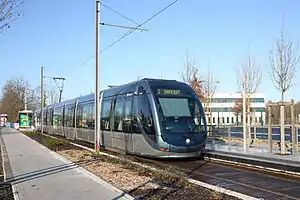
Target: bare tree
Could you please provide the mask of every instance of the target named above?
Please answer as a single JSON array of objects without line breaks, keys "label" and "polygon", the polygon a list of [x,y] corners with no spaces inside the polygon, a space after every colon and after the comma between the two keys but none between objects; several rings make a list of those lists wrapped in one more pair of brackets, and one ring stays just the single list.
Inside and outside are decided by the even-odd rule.
[{"label": "bare tree", "polygon": [[[11,121],[16,121],[18,117],[18,112],[25,109],[25,96],[27,100],[27,109],[30,110],[35,110],[40,108],[40,94],[39,90],[40,87],[35,88],[31,88],[27,81],[21,77],[22,78],[15,78],[8,80],[5,84],[2,89],[2,94],[0,100],[0,112],[2,112],[8,114],[8,120]],[[25,95],[26,92],[26,97]]]},{"label": "bare tree", "polygon": [[15,78],[17,79],[8,80],[4,86],[3,88],[1,102],[1,112],[8,114],[8,120],[10,121],[14,121],[17,119],[18,113],[19,111],[24,109],[25,106],[24,101],[24,96],[26,88],[27,82],[22,78]]},{"label": "bare tree", "polygon": [[[249,100],[250,96],[257,92],[257,90],[259,86],[261,83],[262,77],[262,73],[260,65],[256,63],[255,57],[253,55],[253,58],[249,52],[249,56],[246,62],[243,63],[242,66],[241,70],[238,70],[236,76],[237,74],[237,83],[240,91],[242,95],[244,90],[246,91],[247,99]],[[245,75],[245,79],[243,82],[243,75]]]},{"label": "bare tree", "polygon": [[46,91],[46,101],[48,105],[52,105],[56,103],[58,103],[59,96],[58,91],[56,88],[51,88],[47,90]]},{"label": "bare tree", "polygon": [[284,143],[285,143],[284,130],[284,98],[285,92],[289,90],[293,86],[293,82],[296,72],[296,67],[299,61],[300,56],[298,54],[298,45],[295,46],[293,42],[290,38],[286,38],[284,32],[284,17],[283,19],[280,38],[276,42],[276,51],[270,50],[270,54],[269,58],[270,62],[270,67],[268,75],[272,81],[275,88],[281,92],[281,99],[282,105],[280,106],[280,110],[281,142],[281,154],[285,154],[286,151]]},{"label": "bare tree", "polygon": [[[235,100],[235,103],[233,108],[232,109],[233,114],[237,117],[241,116],[241,121],[239,122],[243,122],[242,121],[243,114],[242,116],[243,108],[243,99],[241,98],[239,98]],[[253,112],[253,108],[251,108],[249,103],[247,100],[246,105],[247,108],[250,107],[250,112]]]},{"label": "bare tree", "polygon": [[5,30],[5,29],[10,27],[10,24],[14,21],[20,16],[21,12],[21,6],[22,6],[24,1],[22,0],[0,0],[0,33]]},{"label": "bare tree", "polygon": [[183,81],[187,84],[191,86],[192,88],[196,93],[200,99],[202,99],[204,98],[204,94],[203,81],[196,66],[195,61],[196,60],[192,59],[191,58],[188,51],[186,53],[186,60],[184,66],[184,71],[179,74]]},{"label": "bare tree", "polygon": [[259,64],[257,64],[254,56],[252,57],[250,52],[248,58],[242,65],[242,69],[237,71],[237,81],[239,89],[243,98],[243,91],[245,91],[246,95],[247,103],[246,101],[247,118],[248,134],[250,139],[251,137],[250,124],[251,104],[250,98],[253,97],[257,90],[261,82],[262,76],[262,74],[261,69]]},{"label": "bare tree", "polygon": [[211,101],[214,95],[216,90],[216,85],[214,84],[219,83],[214,81],[213,72],[208,68],[207,72],[207,76],[206,77],[203,81],[203,88],[204,92],[205,106],[207,115],[212,116],[211,107],[210,109]]},{"label": "bare tree", "polygon": [[281,34],[280,38],[276,40],[276,53],[272,50],[270,50],[270,54],[269,58],[270,62],[270,68],[268,74],[273,83],[274,87],[281,92],[281,100],[283,103],[284,99],[284,96],[285,92],[289,90],[293,85],[293,81],[296,71],[296,64],[297,66],[299,60],[298,49],[298,44],[296,47],[294,44],[290,39],[286,39],[283,28],[282,24]]},{"label": "bare tree", "polygon": [[40,92],[40,86],[39,86],[35,88],[29,88],[28,91],[28,96],[27,94],[28,101],[27,99],[28,105],[28,109],[31,110],[36,110],[41,108],[41,102],[40,104],[41,99]]},{"label": "bare tree", "polygon": [[212,98],[215,93],[216,89],[216,85],[215,84],[219,82],[214,81],[214,78],[213,73],[209,68],[207,71],[207,75],[205,79],[203,81],[203,85],[205,98]]}]

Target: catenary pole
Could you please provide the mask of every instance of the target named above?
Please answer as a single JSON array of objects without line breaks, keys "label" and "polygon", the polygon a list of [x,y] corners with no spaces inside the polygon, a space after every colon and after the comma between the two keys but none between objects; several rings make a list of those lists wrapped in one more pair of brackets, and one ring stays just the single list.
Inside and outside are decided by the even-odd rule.
[{"label": "catenary pole", "polygon": [[96,57],[95,70],[95,82],[96,80],[95,85],[96,89],[95,90],[95,121],[96,119],[95,128],[95,151],[99,151],[99,145],[100,125],[100,55],[99,57],[100,49],[100,0],[96,0],[96,52],[95,59]]},{"label": "catenary pole", "polygon": [[40,120],[41,126],[41,132],[43,135],[43,110],[44,94],[43,95],[44,87],[44,69],[42,65],[41,70],[41,116],[40,114],[41,118]]}]

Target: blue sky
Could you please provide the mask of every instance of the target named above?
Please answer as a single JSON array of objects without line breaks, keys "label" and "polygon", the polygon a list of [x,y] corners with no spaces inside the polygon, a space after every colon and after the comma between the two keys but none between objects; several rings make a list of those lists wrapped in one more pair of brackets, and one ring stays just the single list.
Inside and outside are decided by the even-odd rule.
[{"label": "blue sky", "polygon": [[[234,92],[238,90],[236,82],[236,70],[247,57],[249,49],[263,68],[263,81],[258,91],[266,94],[267,99],[274,100],[280,100],[280,92],[274,89],[271,82],[266,78],[269,51],[280,33],[282,15],[285,14],[285,32],[296,42],[299,38],[300,28],[299,24],[300,14],[299,10],[300,2],[296,0],[282,1],[267,0],[239,1],[234,0],[222,1],[213,0],[209,1],[199,0],[179,0],[177,3],[145,25],[149,32],[138,31],[132,34],[101,55],[101,78],[100,83],[102,89],[111,84],[122,84],[136,80],[139,76],[153,78],[179,79],[178,73],[183,70],[186,49],[188,48],[191,56],[195,57],[197,65],[201,73],[206,74],[208,61],[216,81],[221,81],[217,88],[217,92]],[[45,66],[45,76],[61,76],[66,77],[63,99],[72,98],[90,93],[95,87],[95,59],[84,62],[95,54],[95,1],[91,0],[54,0],[50,1],[42,0],[25,0],[24,15],[0,36],[0,58],[1,62],[0,87],[10,78],[23,76],[33,86],[38,86],[40,82],[40,66]],[[122,0],[102,0],[103,3],[140,23],[146,20],[156,12],[173,1],[171,0]],[[101,50],[123,35],[128,30],[117,28],[101,26]],[[132,22],[128,21],[105,8],[101,6],[101,21],[107,23],[134,26]],[[296,101],[300,100],[300,95],[299,91],[300,81],[295,81],[296,86],[287,93],[285,99],[295,98]],[[46,86],[55,88],[55,83],[46,79]]]}]

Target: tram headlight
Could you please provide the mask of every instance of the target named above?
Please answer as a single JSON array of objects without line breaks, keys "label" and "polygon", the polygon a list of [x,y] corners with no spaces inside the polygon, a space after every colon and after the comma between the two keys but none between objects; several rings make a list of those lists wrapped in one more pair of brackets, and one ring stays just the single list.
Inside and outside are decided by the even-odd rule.
[{"label": "tram headlight", "polygon": [[188,137],[186,140],[187,145],[188,144],[190,143],[190,139]]}]

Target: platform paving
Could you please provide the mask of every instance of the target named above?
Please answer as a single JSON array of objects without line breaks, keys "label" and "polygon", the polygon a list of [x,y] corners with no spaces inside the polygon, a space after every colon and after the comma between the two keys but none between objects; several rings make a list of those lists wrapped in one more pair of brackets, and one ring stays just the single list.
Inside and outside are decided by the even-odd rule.
[{"label": "platform paving", "polygon": [[23,200],[85,200],[101,199],[105,200],[122,199],[133,199],[133,198],[119,190],[110,184],[100,179],[96,178],[64,158],[14,129],[6,128],[1,129],[1,140],[4,145],[4,149],[9,159],[10,169],[6,169],[6,180],[12,182],[16,190],[15,193],[16,198]]}]

